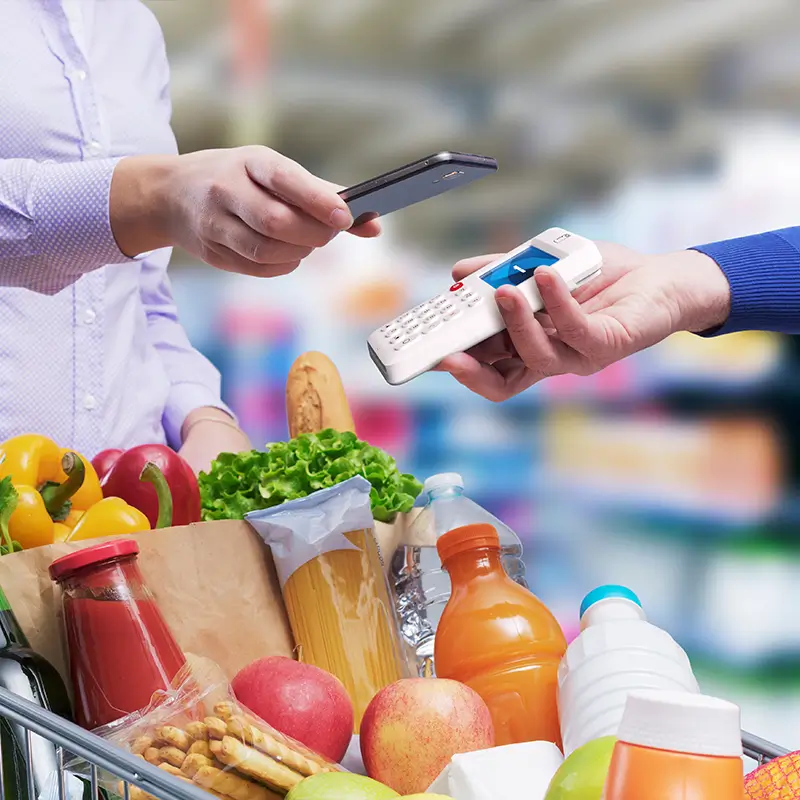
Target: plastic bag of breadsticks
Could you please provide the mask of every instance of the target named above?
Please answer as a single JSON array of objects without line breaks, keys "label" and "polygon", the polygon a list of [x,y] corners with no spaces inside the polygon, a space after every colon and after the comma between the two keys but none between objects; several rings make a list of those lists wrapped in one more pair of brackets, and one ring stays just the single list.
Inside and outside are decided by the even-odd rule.
[{"label": "plastic bag of breadsticks", "polygon": [[[321,772],[344,771],[340,767],[272,728],[237,701],[221,669],[208,659],[189,657],[186,666],[176,677],[169,690],[155,693],[148,707],[98,729],[94,733],[176,777],[225,800],[273,800],[284,796],[305,778]],[[112,795],[123,796],[123,789],[117,777],[101,773],[98,777],[102,788]],[[67,770],[79,775],[89,775],[90,767],[85,761],[75,760],[67,765]],[[130,786],[130,800],[156,800],[136,787]]]}]

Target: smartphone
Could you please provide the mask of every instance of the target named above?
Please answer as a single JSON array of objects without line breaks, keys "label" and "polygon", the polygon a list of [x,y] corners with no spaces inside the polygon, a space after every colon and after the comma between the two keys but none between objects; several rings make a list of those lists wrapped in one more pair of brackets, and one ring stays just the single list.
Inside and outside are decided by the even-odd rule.
[{"label": "smartphone", "polygon": [[369,220],[415,204],[472,182],[496,171],[498,167],[496,160],[486,156],[449,151],[442,151],[338,192],[348,206],[357,225]]}]

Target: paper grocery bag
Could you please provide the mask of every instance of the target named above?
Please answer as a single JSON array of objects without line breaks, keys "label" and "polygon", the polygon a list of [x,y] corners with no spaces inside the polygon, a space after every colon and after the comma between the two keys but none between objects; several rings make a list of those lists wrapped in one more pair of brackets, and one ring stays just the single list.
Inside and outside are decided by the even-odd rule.
[{"label": "paper grocery bag", "polygon": [[[152,531],[125,537],[135,539],[140,547],[139,564],[143,577],[156,599],[167,622],[183,651],[207,657],[218,664],[230,678],[251,661],[269,655],[292,656],[294,647],[270,551],[249,525],[240,521],[218,521]],[[60,556],[105,540],[95,539],[87,542],[51,545],[0,557],[0,583],[33,649],[49,660],[69,684],[61,626],[61,596],[48,574],[49,565]]]}]

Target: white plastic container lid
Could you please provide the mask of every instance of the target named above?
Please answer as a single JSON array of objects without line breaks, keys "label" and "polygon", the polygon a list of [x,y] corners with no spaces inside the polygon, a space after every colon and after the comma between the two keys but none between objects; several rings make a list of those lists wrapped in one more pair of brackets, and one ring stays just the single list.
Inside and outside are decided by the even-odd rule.
[{"label": "white plastic container lid", "polygon": [[741,716],[739,706],[721,699],[699,694],[658,690],[640,690],[630,692],[617,735],[618,740],[629,744],[667,751],[718,757],[741,757],[743,753],[741,738]]},{"label": "white plastic container lid", "polygon": [[424,481],[423,488],[423,492],[426,493],[442,488],[451,487],[464,488],[464,482],[462,476],[456,473],[441,473],[429,477]]}]

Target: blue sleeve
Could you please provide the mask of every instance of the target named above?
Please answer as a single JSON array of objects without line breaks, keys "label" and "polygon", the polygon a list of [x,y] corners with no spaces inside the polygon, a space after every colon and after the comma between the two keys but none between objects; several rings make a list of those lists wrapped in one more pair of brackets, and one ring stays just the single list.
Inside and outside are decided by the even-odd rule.
[{"label": "blue sleeve", "polygon": [[698,246],[691,248],[709,256],[718,264],[727,278],[731,289],[731,313],[725,324],[706,335],[718,335],[747,330],[775,331],[790,334],[800,333],[800,226]]}]

